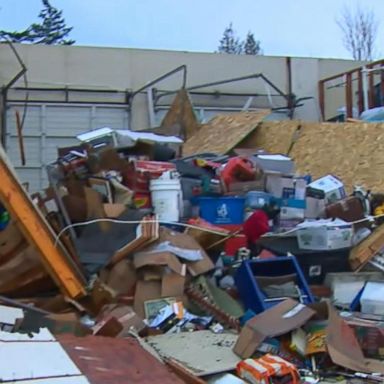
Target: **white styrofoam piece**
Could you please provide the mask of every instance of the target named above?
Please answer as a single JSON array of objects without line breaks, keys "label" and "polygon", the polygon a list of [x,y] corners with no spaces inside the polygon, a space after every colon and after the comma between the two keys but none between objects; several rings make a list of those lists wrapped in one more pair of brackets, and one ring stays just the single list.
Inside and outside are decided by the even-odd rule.
[{"label": "white styrofoam piece", "polygon": [[4,342],[23,341],[27,342],[28,341],[32,342],[41,341],[56,341],[56,339],[55,338],[47,328],[41,328],[38,333],[32,333],[31,335],[23,333],[12,333],[8,332],[0,331],[0,342]]},{"label": "white styrofoam piece", "polygon": [[370,300],[379,301],[384,303],[384,282],[368,282],[366,285],[361,297],[361,300]]},{"label": "white styrofoam piece", "polygon": [[286,161],[290,161],[292,160],[290,157],[279,154],[267,154],[265,155],[258,155],[258,158],[265,160]]},{"label": "white styrofoam piece", "polygon": [[336,282],[334,286],[333,293],[333,299],[335,304],[342,305],[350,305],[365,283],[364,281],[347,281],[343,282]]},{"label": "white styrofoam piece", "polygon": [[74,376],[70,377],[66,376],[68,377],[50,378],[31,380],[21,380],[13,381],[13,383],[20,384],[91,384],[85,376]]},{"label": "white styrofoam piece", "polygon": [[33,379],[64,376],[81,375],[81,373],[62,347],[59,342],[5,342],[0,344],[0,382],[4,381]]},{"label": "white styrofoam piece", "polygon": [[0,323],[6,324],[10,324],[14,325],[15,324],[17,319],[21,319],[24,317],[24,313],[22,309],[18,308],[1,305],[0,306]]},{"label": "white styrofoam piece", "polygon": [[202,376],[224,372],[233,370],[241,359],[232,351],[239,335],[230,333],[216,334],[205,330],[188,333],[167,334],[148,337],[147,341],[161,356],[173,358],[198,376]]},{"label": "white styrofoam piece", "polygon": [[83,142],[87,142],[100,137],[111,134],[114,132],[111,128],[107,127],[103,127],[105,128],[101,128],[85,132],[80,134],[76,136],[77,139]]},{"label": "white styrofoam piece", "polygon": [[163,136],[148,132],[144,132],[127,130],[116,130],[117,135],[129,137],[130,139],[134,141],[141,140],[146,140],[161,143],[167,143],[182,144],[183,140],[175,136]]}]

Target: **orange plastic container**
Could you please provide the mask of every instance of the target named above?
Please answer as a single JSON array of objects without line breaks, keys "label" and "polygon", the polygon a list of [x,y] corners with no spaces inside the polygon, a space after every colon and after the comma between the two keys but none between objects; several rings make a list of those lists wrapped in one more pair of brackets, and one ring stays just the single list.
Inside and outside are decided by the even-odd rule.
[{"label": "orange plastic container", "polygon": [[231,158],[225,166],[221,173],[221,177],[227,187],[232,183],[242,181],[252,181],[255,177],[255,168],[253,164],[249,159],[242,157],[235,157]]}]

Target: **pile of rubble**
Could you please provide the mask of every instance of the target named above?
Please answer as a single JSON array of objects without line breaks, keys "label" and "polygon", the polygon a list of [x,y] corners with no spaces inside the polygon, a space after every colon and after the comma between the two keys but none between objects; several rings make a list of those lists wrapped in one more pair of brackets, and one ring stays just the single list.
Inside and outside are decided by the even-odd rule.
[{"label": "pile of rubble", "polygon": [[[185,142],[176,136],[104,128],[78,135],[78,146],[58,149],[58,159],[47,167],[49,186],[46,190],[29,195],[17,179],[2,150],[1,154],[0,217],[0,361],[10,357],[14,363],[0,367],[0,382],[35,382],[80,383],[170,382],[203,383],[318,383],[341,379],[384,382],[383,346],[384,308],[383,250],[384,244],[384,195],[365,192],[360,186],[348,194],[342,180],[330,173],[312,181],[311,174],[299,174],[292,159],[285,153],[269,153],[260,148],[241,148],[241,137],[220,152],[215,141],[216,152],[190,153],[200,140],[194,136]],[[229,126],[236,120],[235,116],[220,119],[196,133],[202,137],[226,122]],[[266,114],[248,114],[245,118],[251,128]]]}]

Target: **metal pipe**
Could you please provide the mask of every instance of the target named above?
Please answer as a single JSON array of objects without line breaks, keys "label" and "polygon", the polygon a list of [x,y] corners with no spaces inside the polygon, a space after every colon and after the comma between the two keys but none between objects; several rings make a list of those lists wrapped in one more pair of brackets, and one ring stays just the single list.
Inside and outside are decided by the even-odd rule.
[{"label": "metal pipe", "polygon": [[178,72],[183,71],[183,75],[182,88],[185,88],[187,79],[187,66],[184,64],[162,75],[136,90],[131,93],[130,97],[131,101],[135,96],[148,88],[152,87],[159,82],[169,77]]},{"label": "metal pipe", "polygon": [[144,91],[149,88],[153,88],[154,85],[171,76],[181,71],[183,71],[182,85],[181,89],[185,89],[187,80],[187,66],[184,64],[164,74],[148,83],[137,90],[132,92],[129,96],[129,104],[128,102],[129,108],[129,129],[132,129],[132,108],[133,100],[137,94],[138,94]]},{"label": "metal pipe", "polygon": [[0,302],[19,308],[29,311],[35,312],[44,315],[49,315],[52,313],[45,310],[43,310],[32,305],[23,303],[16,300],[14,300],[4,296],[0,296]]},{"label": "metal pipe", "polygon": [[291,120],[293,118],[295,106],[294,105],[294,96],[292,90],[292,73],[291,58],[286,56],[287,81],[287,96],[288,94],[287,106],[289,110],[289,116]]},{"label": "metal pipe", "polygon": [[[65,104],[86,106],[97,105],[111,106],[113,105],[126,106],[126,102],[120,102],[112,101],[108,102],[102,101],[75,101],[71,100],[67,101],[60,101],[41,99],[36,99],[34,100],[30,100],[29,99],[28,104],[40,103],[41,104],[61,104],[65,105]],[[17,99],[7,99],[8,104],[9,103],[20,104],[24,103],[23,100]]]},{"label": "metal pipe", "polygon": [[19,91],[40,91],[44,92],[48,91],[55,92],[68,92],[66,91],[73,92],[96,93],[120,93],[125,94],[126,90],[104,89],[99,89],[81,88],[59,87],[15,87],[12,89]]},{"label": "metal pipe", "polygon": [[7,121],[6,117],[7,113],[6,114],[7,102],[7,90],[3,87],[2,86],[1,97],[2,106],[1,121],[1,143],[4,148],[6,148],[6,130],[7,132],[6,125]]},{"label": "metal pipe", "polygon": [[[213,82],[205,83],[199,85],[191,86],[193,87],[188,87],[187,90],[190,94],[193,90],[197,89],[210,87],[212,86],[226,84],[234,82],[246,80],[254,78],[257,78],[263,76],[259,73],[257,74],[253,74],[240,77],[221,80]],[[177,92],[178,91],[167,91],[169,92],[165,92],[161,95],[164,96],[171,95]],[[220,92],[217,93],[220,94]]]},{"label": "metal pipe", "polygon": [[[277,92],[279,96],[283,97],[288,103],[288,96],[283,92],[265,76],[261,73],[256,73],[252,74],[234,78],[227,79],[206,83],[201,84],[186,88],[187,91],[190,92],[194,90],[204,88],[225,84],[252,79],[260,78],[263,80],[272,88]],[[170,92],[165,92],[158,96],[158,98],[170,95],[176,93],[176,91],[168,91]],[[218,92],[216,93],[220,95],[222,93]],[[248,96],[252,96],[251,94]]]},{"label": "metal pipe", "polygon": [[[22,76],[25,76],[27,69],[19,54],[11,41],[4,37],[3,37],[8,45],[11,49],[15,56],[18,62],[21,67],[21,69],[2,89],[2,98],[1,129],[1,142],[4,147],[6,146],[7,119],[6,118],[7,97],[7,93],[11,86],[17,82]],[[23,127],[25,116],[25,112],[22,121],[22,125]]]},{"label": "metal pipe", "polygon": [[[187,91],[191,95],[199,96],[222,97],[220,96],[229,97],[268,97],[269,95],[262,93],[243,93],[225,92],[217,91],[207,92],[209,91],[205,92]],[[155,104],[158,105],[158,103],[161,98],[169,96],[174,94],[178,92],[176,91],[164,91],[156,90],[154,98]],[[281,97],[281,95],[272,93],[270,96],[275,97]]]}]

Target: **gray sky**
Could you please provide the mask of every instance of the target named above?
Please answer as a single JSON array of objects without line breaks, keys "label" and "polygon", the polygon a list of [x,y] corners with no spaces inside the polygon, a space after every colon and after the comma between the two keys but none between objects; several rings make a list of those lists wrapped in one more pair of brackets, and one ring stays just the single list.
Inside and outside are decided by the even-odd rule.
[{"label": "gray sky", "polygon": [[[350,58],[342,44],[341,33],[334,20],[344,6],[355,7],[359,4],[374,11],[379,21],[384,14],[384,0],[208,0],[51,0],[51,4],[63,10],[67,23],[74,27],[70,37],[75,39],[78,45],[108,46],[209,52],[215,51],[225,27],[232,21],[237,34],[243,39],[250,29],[260,41],[265,55],[275,55]],[[42,8],[40,0],[0,0],[0,29],[11,30],[20,30],[37,20],[38,11]],[[378,55],[383,53],[382,46],[384,25],[380,25],[377,42]]]}]

